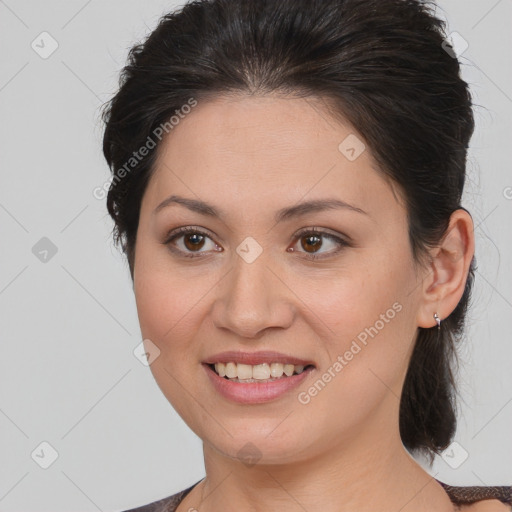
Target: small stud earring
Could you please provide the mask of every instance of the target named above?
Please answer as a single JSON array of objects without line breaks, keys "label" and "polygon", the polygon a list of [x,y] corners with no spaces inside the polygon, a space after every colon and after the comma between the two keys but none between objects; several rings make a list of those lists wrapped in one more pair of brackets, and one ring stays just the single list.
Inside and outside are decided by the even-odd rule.
[{"label": "small stud earring", "polygon": [[435,320],[437,324],[438,329],[440,329],[441,321],[440,317],[438,315],[436,311],[433,315]]}]

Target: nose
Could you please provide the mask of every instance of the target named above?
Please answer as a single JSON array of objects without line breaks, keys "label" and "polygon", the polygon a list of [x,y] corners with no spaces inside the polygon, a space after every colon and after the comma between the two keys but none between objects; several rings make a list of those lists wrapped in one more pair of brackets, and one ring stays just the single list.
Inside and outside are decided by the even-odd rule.
[{"label": "nose", "polygon": [[260,337],[265,330],[272,328],[289,328],[293,321],[295,312],[293,301],[294,295],[286,283],[285,277],[281,275],[278,269],[270,267],[266,258],[262,255],[250,264],[237,255],[234,259],[233,267],[219,284],[212,312],[213,323],[217,328],[230,330],[239,337],[253,338]]}]

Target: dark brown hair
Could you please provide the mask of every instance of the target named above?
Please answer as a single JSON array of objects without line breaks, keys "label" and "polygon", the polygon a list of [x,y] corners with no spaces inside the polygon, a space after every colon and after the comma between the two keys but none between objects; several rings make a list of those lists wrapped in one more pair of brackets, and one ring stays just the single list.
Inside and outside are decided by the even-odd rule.
[{"label": "dark brown hair", "polygon": [[[120,77],[120,90],[104,107],[103,153],[114,175],[107,198],[108,211],[114,221],[113,237],[126,254],[133,280],[134,254],[141,201],[154,167],[157,150],[153,150],[128,169],[126,165],[136,150],[154,140],[159,127],[191,100],[232,93],[265,94],[275,92],[324,98],[335,114],[349,121],[364,140],[385,176],[397,185],[407,207],[410,244],[416,262],[425,262],[428,248],[435,247],[445,235],[451,214],[459,208],[464,185],[467,147],[474,127],[471,99],[467,83],[461,79],[458,59],[446,50],[444,22],[436,17],[434,3],[411,0],[202,0],[190,2],[176,12],[165,15],[144,42],[133,47]],[[476,264],[473,258],[462,299],[451,315],[443,320],[439,338],[436,328],[420,328],[401,396],[399,424],[403,444],[410,452],[421,452],[431,459],[450,444],[456,429],[454,365],[456,358],[455,342],[461,338]]]}]

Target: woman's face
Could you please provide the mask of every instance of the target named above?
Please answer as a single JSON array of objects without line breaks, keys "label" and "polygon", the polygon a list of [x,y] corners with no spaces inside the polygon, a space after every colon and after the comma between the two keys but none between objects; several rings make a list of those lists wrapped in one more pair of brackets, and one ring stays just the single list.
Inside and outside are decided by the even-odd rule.
[{"label": "woman's face", "polygon": [[[332,120],[318,100],[276,97],[239,96],[200,103],[174,127],[159,149],[159,160],[142,201],[135,256],[134,288],[142,334],[149,352],[156,356],[150,367],[162,392],[192,430],[219,453],[238,458],[250,457],[253,451],[260,462],[277,463],[291,462],[372,440],[372,450],[398,440],[399,397],[417,329],[421,297],[420,275],[413,263],[408,236],[406,212],[389,183],[375,169],[375,163],[351,127]],[[248,352],[273,351],[312,363],[315,367],[300,378],[300,382],[272,399],[257,399],[249,391],[249,403],[220,393],[212,382],[219,378],[204,363],[223,351]],[[173,201],[155,211],[170,195],[206,203],[220,213],[219,218]],[[352,205],[300,210],[277,219],[277,212],[313,201],[326,205],[328,200]],[[181,234],[165,245],[175,231],[185,226],[199,232]],[[229,388],[253,385],[222,381]]]}]

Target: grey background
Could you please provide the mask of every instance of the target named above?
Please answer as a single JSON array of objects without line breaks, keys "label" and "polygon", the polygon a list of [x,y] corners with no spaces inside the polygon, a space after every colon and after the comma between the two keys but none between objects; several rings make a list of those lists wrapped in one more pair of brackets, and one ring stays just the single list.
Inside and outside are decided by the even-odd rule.
[{"label": "grey background", "polygon": [[[128,266],[110,239],[111,224],[104,202],[93,197],[93,189],[109,181],[109,172],[101,153],[100,105],[116,91],[118,73],[124,63],[128,48],[154,28],[160,15],[179,4],[170,1],[74,0],[30,1],[0,0],[0,40],[3,51],[0,73],[0,224],[1,228],[0,299],[2,357],[0,361],[0,511],[119,511],[149,502],[181,490],[204,476],[201,443],[164,399],[149,370],[132,353],[141,340]],[[471,146],[469,175],[464,205],[472,212],[476,227],[478,269],[467,339],[461,351],[460,416],[454,451],[457,467],[438,457],[430,474],[452,485],[503,485],[512,483],[512,389],[510,319],[512,313],[511,246],[512,175],[511,170],[512,95],[511,36],[512,0],[441,0],[440,5],[449,21],[449,31],[458,31],[470,45],[462,56],[465,78],[471,83],[475,102],[477,127]],[[45,30],[58,42],[58,49],[45,60],[30,46],[33,41],[47,52],[52,42],[39,36]],[[46,470],[39,466],[52,455],[44,440],[54,448],[59,456]],[[48,239],[58,252],[52,254]]]}]

